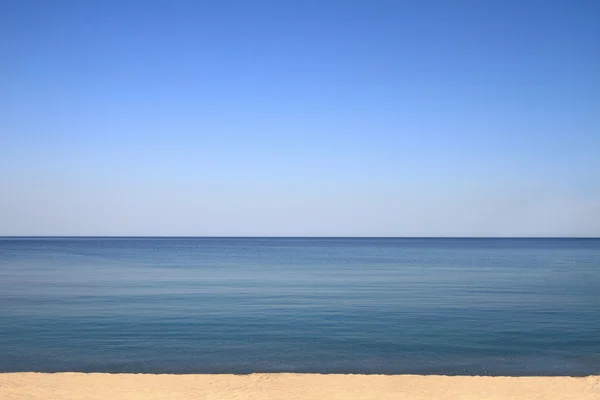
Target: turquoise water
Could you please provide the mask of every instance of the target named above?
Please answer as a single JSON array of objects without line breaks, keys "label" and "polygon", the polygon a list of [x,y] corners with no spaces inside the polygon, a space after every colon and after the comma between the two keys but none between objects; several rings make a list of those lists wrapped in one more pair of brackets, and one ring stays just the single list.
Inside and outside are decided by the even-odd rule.
[{"label": "turquoise water", "polygon": [[492,375],[583,375],[600,373],[600,239],[506,239],[204,238],[0,238],[0,371],[88,371],[176,373],[219,373],[278,372],[471,374]]}]

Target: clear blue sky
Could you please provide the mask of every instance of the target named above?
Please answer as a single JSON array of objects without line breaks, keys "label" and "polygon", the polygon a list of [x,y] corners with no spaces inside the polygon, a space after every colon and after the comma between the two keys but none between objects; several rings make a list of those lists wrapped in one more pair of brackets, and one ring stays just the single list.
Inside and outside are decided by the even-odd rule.
[{"label": "clear blue sky", "polygon": [[600,1],[426,1],[285,1],[55,1],[7,0],[0,2],[0,222],[0,235],[166,235],[451,236],[600,236]]}]

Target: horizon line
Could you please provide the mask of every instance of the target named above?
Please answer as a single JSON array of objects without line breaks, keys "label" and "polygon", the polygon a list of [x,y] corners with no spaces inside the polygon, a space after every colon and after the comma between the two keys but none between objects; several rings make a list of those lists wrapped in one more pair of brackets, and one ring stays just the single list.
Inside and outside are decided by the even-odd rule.
[{"label": "horizon line", "polygon": [[352,239],[600,239],[600,236],[266,236],[254,235],[250,236],[220,235],[215,236],[207,235],[182,236],[178,235],[81,235],[0,235],[0,239],[55,238],[59,239],[62,238],[100,239],[105,238],[110,239],[127,238],[168,239],[252,239]]}]

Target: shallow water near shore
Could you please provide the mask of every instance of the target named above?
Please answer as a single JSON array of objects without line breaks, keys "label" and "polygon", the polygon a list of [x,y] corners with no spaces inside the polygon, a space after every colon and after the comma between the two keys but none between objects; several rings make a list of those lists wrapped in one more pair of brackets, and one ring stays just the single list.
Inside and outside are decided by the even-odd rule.
[{"label": "shallow water near shore", "polygon": [[0,238],[0,372],[43,371],[190,373],[308,372],[339,373],[521,375],[586,375],[600,372],[600,239],[478,239],[246,238]]}]

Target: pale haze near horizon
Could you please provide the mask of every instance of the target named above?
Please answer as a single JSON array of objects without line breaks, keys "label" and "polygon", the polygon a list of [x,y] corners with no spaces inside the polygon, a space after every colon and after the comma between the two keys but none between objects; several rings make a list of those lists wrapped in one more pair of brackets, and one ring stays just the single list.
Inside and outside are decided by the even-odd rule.
[{"label": "pale haze near horizon", "polygon": [[523,2],[301,2],[77,2],[7,1],[0,5],[3,65],[0,80],[0,235],[187,236],[600,236],[600,48],[599,5],[587,1]]}]

